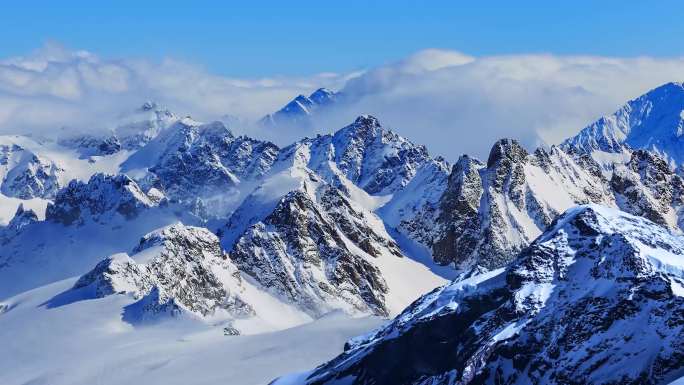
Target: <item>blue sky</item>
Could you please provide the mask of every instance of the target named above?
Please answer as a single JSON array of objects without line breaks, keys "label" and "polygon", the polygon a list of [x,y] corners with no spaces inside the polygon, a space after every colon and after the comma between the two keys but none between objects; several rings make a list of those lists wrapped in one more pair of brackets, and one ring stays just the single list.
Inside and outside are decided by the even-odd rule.
[{"label": "blue sky", "polygon": [[515,2],[468,2],[444,1],[424,2],[392,1],[297,2],[269,1],[232,2],[208,1],[181,2],[107,1],[74,1],[52,2],[18,1],[6,2],[0,15],[0,57],[24,55],[51,39],[74,49],[84,49],[108,58],[133,57],[156,59],[171,57],[201,66],[215,74],[248,77],[279,75],[301,75],[327,71],[347,71],[375,66],[392,61],[424,48],[454,49],[474,56],[525,53],[582,54],[609,56],[684,56],[682,12],[684,3],[672,0],[650,2],[608,1],[585,1],[559,2],[537,1]]}]

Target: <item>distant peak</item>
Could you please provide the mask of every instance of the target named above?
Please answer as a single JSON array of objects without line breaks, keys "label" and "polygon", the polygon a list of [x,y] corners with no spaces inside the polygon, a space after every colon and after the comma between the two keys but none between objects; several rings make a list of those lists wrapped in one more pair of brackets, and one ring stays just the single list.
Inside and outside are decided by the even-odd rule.
[{"label": "distant peak", "polygon": [[322,87],[313,92],[312,95],[319,94],[333,94],[334,92],[328,88]]},{"label": "distant peak", "polygon": [[310,99],[314,99],[318,97],[329,97],[335,94],[336,93],[326,88],[319,88],[310,95]]},{"label": "distant peak", "polygon": [[335,101],[339,94],[339,93],[330,90],[326,88],[320,88],[314,92],[308,97],[312,102],[320,106],[332,103]]},{"label": "distant peak", "polygon": [[657,88],[671,88],[684,89],[684,83],[682,82],[668,82]]},{"label": "distant peak", "polygon": [[684,103],[684,84],[680,82],[668,82],[650,90],[646,93],[629,101],[611,115],[601,118],[584,128],[576,135],[565,140],[561,146],[566,150],[588,153],[595,151],[614,153],[621,153],[631,149],[647,149],[659,153],[670,162],[676,165],[684,164],[684,157],[682,150],[684,146],[684,130],[682,126]]},{"label": "distant peak", "polygon": [[294,101],[303,102],[307,102],[309,101],[307,97],[304,95],[301,94],[294,98]]}]

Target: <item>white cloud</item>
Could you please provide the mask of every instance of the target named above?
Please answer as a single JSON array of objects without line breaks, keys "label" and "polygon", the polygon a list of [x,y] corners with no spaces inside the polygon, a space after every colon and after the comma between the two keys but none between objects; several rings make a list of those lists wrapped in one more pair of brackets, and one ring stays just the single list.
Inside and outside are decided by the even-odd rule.
[{"label": "white cloud", "polygon": [[[171,59],[158,62],[136,59],[106,60],[86,51],[70,51],[56,44],[49,44],[30,55],[0,60],[0,133],[46,132],[64,126],[95,129],[106,128],[107,122],[151,99],[167,105],[176,112],[207,121],[229,113],[252,121],[277,109],[298,94],[306,93],[323,86],[344,91],[352,102],[319,118],[317,126],[319,132],[329,132],[348,123],[361,113],[375,114],[382,122],[416,142],[426,144],[434,154],[441,154],[454,161],[464,151],[484,158],[495,139],[503,137],[515,137],[531,148],[543,141],[554,143],[572,134],[596,118],[610,113],[627,100],[666,82],[684,80],[684,58],[617,58],[582,56],[520,55],[473,57],[454,51],[432,49],[419,52],[397,62],[350,74],[322,73],[306,77],[274,77],[258,79],[243,79],[213,75],[198,67]],[[274,132],[259,132],[253,128],[242,128],[251,134],[280,139],[281,143],[312,132],[291,133],[285,138]]]},{"label": "white cloud", "polygon": [[296,94],[308,92],[320,86],[340,88],[346,80],[344,76],[328,73],[297,78],[283,77],[252,79],[229,78],[210,74],[200,68],[170,59],[159,62],[135,59],[106,60],[86,51],[70,51],[53,42],[25,57],[16,57],[0,60],[0,133],[44,133],[65,126],[87,129],[105,129],[108,123],[125,111],[131,111],[147,100],[154,100],[166,105],[179,114],[189,114],[200,120],[214,119],[226,114],[238,115],[254,121],[265,113],[279,108]]},{"label": "white cloud", "polygon": [[[441,154],[454,161],[464,151],[484,158],[494,141],[503,137],[512,137],[520,140],[530,149],[542,143],[558,143],[602,115],[610,114],[626,101],[666,82],[684,80],[684,58],[616,58],[581,56],[518,55],[472,58],[456,52],[429,50],[417,54],[403,61],[373,69],[349,81],[344,89],[355,103],[332,116],[324,123],[333,127],[347,121],[360,112],[373,113],[384,123],[417,142],[426,144],[432,153]],[[414,60],[423,70],[416,70],[417,65],[406,65]]]}]

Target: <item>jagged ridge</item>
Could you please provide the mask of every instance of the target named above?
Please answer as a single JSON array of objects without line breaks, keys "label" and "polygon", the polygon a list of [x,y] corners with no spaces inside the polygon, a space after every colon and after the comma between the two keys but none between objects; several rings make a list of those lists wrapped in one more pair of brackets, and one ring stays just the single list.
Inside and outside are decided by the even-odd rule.
[{"label": "jagged ridge", "polygon": [[389,325],[348,343],[344,354],[315,370],[305,382],[309,384],[348,383],[457,384],[513,383],[552,384],[620,384],[666,383],[684,374],[684,240],[647,220],[598,206],[584,206],[570,210],[560,217],[507,268],[453,283],[426,295],[408,308]]}]

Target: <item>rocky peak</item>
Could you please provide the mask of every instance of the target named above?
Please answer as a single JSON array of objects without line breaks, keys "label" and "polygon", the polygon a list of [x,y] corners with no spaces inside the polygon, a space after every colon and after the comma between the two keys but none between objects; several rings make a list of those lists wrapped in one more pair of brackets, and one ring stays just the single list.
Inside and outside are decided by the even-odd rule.
[{"label": "rocky peak", "polygon": [[519,142],[513,139],[501,139],[495,143],[490,151],[487,162],[487,167],[490,168],[500,164],[507,164],[524,162],[530,154],[519,144]]},{"label": "rocky peak", "polygon": [[148,101],[132,113],[124,115],[114,131],[114,134],[121,144],[121,148],[129,150],[137,150],[141,148],[158,136],[163,131],[171,127],[181,119],[167,108],[153,101]]},{"label": "rocky peak", "polygon": [[68,225],[73,223],[80,224],[87,220],[102,221],[108,219],[111,215],[118,214],[127,219],[135,217],[142,211],[156,205],[140,188],[132,179],[123,174],[113,176],[99,173],[92,176],[87,183],[73,180],[64,188],[57,193],[54,202],[48,204],[46,212],[46,220],[62,223]]},{"label": "rocky peak", "polygon": [[425,295],[386,326],[348,342],[342,355],[316,369],[297,384],[332,384],[351,377],[358,383],[392,383],[411,384],[458,383],[467,384],[500,383],[558,384],[577,383],[614,384],[666,383],[680,376],[684,366],[684,341],[681,317],[684,311],[684,262],[681,257],[684,250],[684,242],[661,227],[641,218],[598,206],[590,205],[572,209],[561,216],[507,268],[455,282]]},{"label": "rocky peak", "polygon": [[153,186],[159,187],[168,197],[183,203],[193,202],[197,198],[203,199],[213,197],[230,190],[234,190],[241,180],[257,179],[266,174],[277,158],[278,147],[269,142],[259,141],[243,136],[237,137],[221,122],[214,122],[206,124],[187,124],[180,122],[165,132],[143,149],[124,163],[123,170],[137,169],[146,164],[150,173],[147,177]]},{"label": "rocky peak", "polygon": [[452,168],[449,180],[450,185],[460,185],[462,181],[467,175],[471,175],[475,172],[484,167],[484,164],[478,160],[467,155],[462,155],[454,165]]},{"label": "rocky peak", "polygon": [[300,125],[309,126],[311,123],[310,119],[313,114],[320,110],[335,104],[338,99],[340,94],[324,88],[319,88],[307,97],[301,94],[296,97],[279,110],[271,114],[264,116],[259,122],[263,125],[276,125],[281,124],[286,126],[295,124]]},{"label": "rocky peak", "polygon": [[234,136],[230,129],[221,121],[212,121],[214,122],[207,123],[197,127],[197,135],[200,140],[204,143],[208,145],[220,145],[223,143],[227,143],[233,140]]},{"label": "rocky peak", "polygon": [[477,160],[465,155],[460,157],[452,169],[446,189],[440,200],[440,208],[437,223],[447,224],[433,246],[433,259],[440,264],[447,264],[454,263],[458,266],[464,258],[454,258],[454,246],[459,245],[460,254],[464,257],[472,253],[477,244],[481,224],[479,214],[480,202],[483,192],[482,182],[479,171],[484,165]]},{"label": "rocky peak", "polygon": [[222,163],[237,176],[243,179],[257,179],[264,176],[271,168],[277,159],[280,149],[274,144],[270,142],[253,139],[245,136],[240,136],[231,142],[230,147],[227,152],[222,154]]},{"label": "rocky peak", "polygon": [[144,236],[134,250],[133,259],[125,254],[118,254],[104,259],[92,270],[81,277],[71,290],[87,290],[95,299],[115,294],[127,294],[133,296],[138,302],[126,307],[123,317],[126,322],[135,323],[165,314],[176,315],[185,311],[203,317],[214,315],[218,311],[226,312],[229,318],[240,318],[254,315],[254,310],[233,290],[240,287],[241,279],[239,273],[226,257],[221,249],[218,238],[206,229],[175,224],[155,231]]},{"label": "rocky peak", "polygon": [[31,209],[25,209],[23,203],[20,203],[16,211],[14,216],[8,225],[11,227],[22,227],[28,223],[34,222],[38,220],[37,214]]},{"label": "rocky peak", "polygon": [[[132,251],[137,254],[152,247],[162,247],[163,251],[160,253],[173,254],[184,259],[186,254],[193,258],[204,259],[208,256],[219,259],[225,260],[227,257],[223,252],[217,237],[207,229],[199,227],[186,226],[179,223],[153,231],[145,235],[140,239],[139,243]],[[202,253],[206,252],[210,254]]]},{"label": "rocky peak", "polygon": [[308,110],[315,104],[311,100],[305,96],[300,94],[283,108],[281,111],[288,114],[293,114],[298,115],[296,114],[308,115],[310,111]]},{"label": "rocky peak", "polygon": [[360,115],[354,121],[351,126],[359,132],[368,132],[376,129],[380,129],[381,125],[378,119],[371,115]]},{"label": "rocky peak", "polygon": [[382,127],[380,123],[375,117],[368,115],[361,115],[353,123],[339,130],[330,138],[323,138],[324,141],[330,141],[334,149],[333,156],[338,168],[347,178],[370,194],[376,195],[389,194],[405,186],[415,176],[418,169],[433,161],[430,157],[425,147],[414,144],[393,132]]},{"label": "rocky peak", "polygon": [[0,189],[3,194],[7,196],[22,199],[42,198],[47,199],[53,198],[60,186],[59,180],[64,170],[54,162],[39,156],[15,144],[10,145],[0,145],[0,169],[4,175]]},{"label": "rocky peak", "polygon": [[14,216],[9,222],[2,230],[0,237],[3,243],[7,243],[17,234],[24,228],[39,220],[37,214],[33,210],[29,209],[24,209],[23,203],[20,203]]},{"label": "rocky peak", "polygon": [[[493,147],[486,167],[479,162],[467,156],[462,156],[452,170],[447,188],[441,197],[432,240],[427,244],[432,247],[434,259],[441,264],[455,263],[457,269],[466,271],[499,268],[510,262],[510,257],[523,248],[545,229],[555,216],[573,205],[591,202],[615,204],[606,182],[595,164],[589,161],[580,164],[575,157],[556,147],[536,150],[533,157],[514,140],[504,139],[497,142]],[[585,170],[584,165],[594,165]]]},{"label": "rocky peak", "polygon": [[523,198],[521,189],[525,181],[524,166],[527,162],[529,154],[516,140],[508,139],[502,139],[495,143],[490,152],[487,163],[487,168],[489,171],[489,176],[490,184],[497,192],[506,194],[515,202],[519,209],[523,209]]},{"label": "rocky peak", "polygon": [[665,160],[657,155],[645,150],[637,150],[632,153],[631,158],[627,164],[616,166],[610,181],[610,185],[616,197],[616,202],[621,209],[634,214],[643,216],[657,223],[673,229],[681,229],[681,221],[678,212],[684,201],[684,182],[681,177],[674,172]]},{"label": "rocky peak", "polygon": [[[389,314],[384,298],[389,289],[379,269],[366,258],[379,257],[383,252],[396,257],[402,256],[398,246],[387,236],[380,234],[370,226],[366,217],[351,206],[347,199],[331,186],[322,186],[318,192],[307,192],[301,189],[290,191],[279,200],[270,214],[250,226],[233,243],[230,258],[241,270],[277,296],[295,304],[313,317],[318,317],[334,309],[341,309],[350,313]],[[348,242],[367,254],[365,258],[348,246]]]}]

